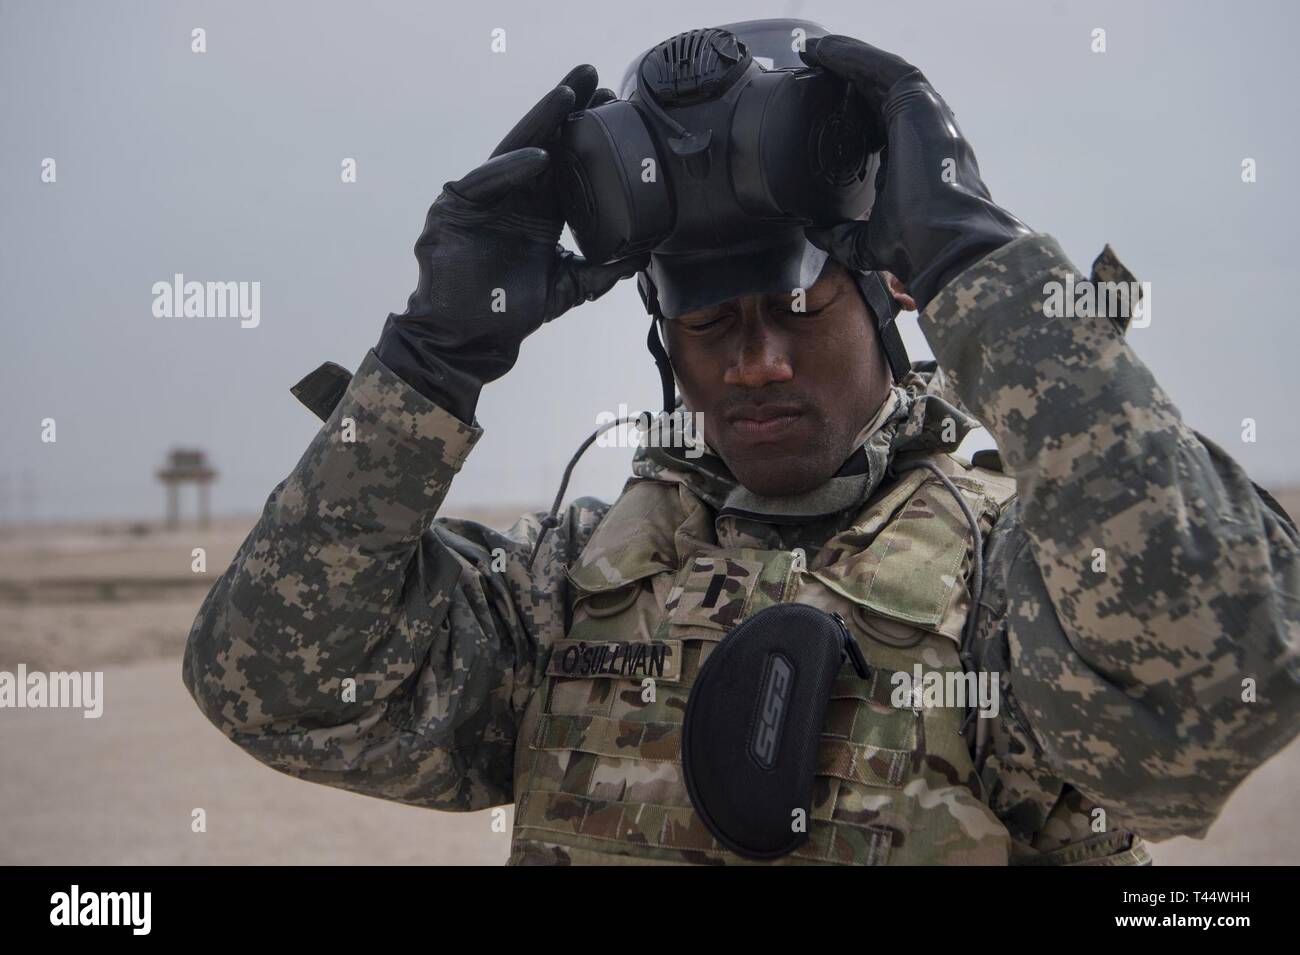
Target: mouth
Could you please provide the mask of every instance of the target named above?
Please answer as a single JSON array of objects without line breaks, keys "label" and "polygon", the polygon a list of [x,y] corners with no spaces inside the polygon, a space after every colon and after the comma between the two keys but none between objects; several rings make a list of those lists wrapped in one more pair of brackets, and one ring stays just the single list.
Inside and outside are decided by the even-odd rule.
[{"label": "mouth", "polygon": [[785,437],[805,416],[804,410],[797,405],[747,405],[736,408],[727,414],[725,418],[733,432],[742,437],[754,440],[773,440]]}]

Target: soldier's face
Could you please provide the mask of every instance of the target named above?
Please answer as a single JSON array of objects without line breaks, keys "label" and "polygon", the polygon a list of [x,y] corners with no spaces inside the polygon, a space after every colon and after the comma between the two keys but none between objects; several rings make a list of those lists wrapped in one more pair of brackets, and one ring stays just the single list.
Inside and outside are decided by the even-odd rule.
[{"label": "soldier's face", "polygon": [[890,375],[872,317],[846,268],[830,261],[815,284],[807,290],[802,313],[791,293],[745,296],[686,314],[665,323],[668,347],[684,403],[690,411],[702,413],[705,438],[744,487],[763,496],[787,496],[812,490],[831,478],[852,451],[854,438],[879,408],[888,391]]}]

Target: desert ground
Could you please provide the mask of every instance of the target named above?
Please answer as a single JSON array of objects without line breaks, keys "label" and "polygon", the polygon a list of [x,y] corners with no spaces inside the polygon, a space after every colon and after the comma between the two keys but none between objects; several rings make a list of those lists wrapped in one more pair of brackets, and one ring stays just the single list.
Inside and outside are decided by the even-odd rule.
[{"label": "desert ground", "polygon": [[[113,523],[0,527],[0,670],[103,670],[105,707],[101,719],[84,719],[80,710],[0,709],[0,864],[501,864],[508,854],[509,830],[489,813],[449,814],[406,807],[298,781],[265,768],[233,746],[198,713],[181,683],[179,663],[184,641],[203,595],[228,563],[252,523],[252,518],[218,520],[206,529]],[[1269,761],[1237,791],[1205,840],[1175,839],[1152,847],[1157,864],[1300,864],[1300,831],[1292,804],[1300,786],[1299,741]],[[495,526],[508,525],[519,509],[469,515]],[[206,550],[206,571],[195,573],[191,553],[197,546]],[[1300,490],[1282,497],[1292,514],[1300,513]],[[194,810],[203,809],[207,831],[193,832]]]}]

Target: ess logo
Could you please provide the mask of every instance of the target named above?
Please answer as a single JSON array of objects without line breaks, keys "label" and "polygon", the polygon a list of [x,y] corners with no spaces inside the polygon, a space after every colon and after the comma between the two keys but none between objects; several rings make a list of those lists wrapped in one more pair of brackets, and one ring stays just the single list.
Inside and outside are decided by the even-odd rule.
[{"label": "ess logo", "polygon": [[763,769],[771,769],[774,765],[780,742],[792,680],[792,668],[786,658],[777,654],[771,654],[767,661],[759,703],[758,717],[755,721],[750,743],[751,753]]}]

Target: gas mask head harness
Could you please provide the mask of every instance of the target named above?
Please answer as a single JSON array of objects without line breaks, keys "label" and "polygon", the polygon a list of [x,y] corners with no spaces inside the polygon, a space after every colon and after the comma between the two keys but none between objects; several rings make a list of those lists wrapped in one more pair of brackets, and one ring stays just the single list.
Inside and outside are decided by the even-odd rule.
[{"label": "gas mask head harness", "polygon": [[[685,32],[659,43],[633,61],[624,78],[620,99],[572,115],[561,129],[559,156],[562,208],[578,245],[586,259],[605,263],[650,251],[650,265],[638,275],[638,288],[652,321],[647,342],[661,374],[665,412],[675,406],[673,373],[657,322],[743,295],[793,292],[815,284],[828,257],[804,236],[805,225],[825,226],[866,215],[873,202],[883,134],[872,126],[851,85],[828,72],[804,65],[798,54],[802,41],[828,32],[810,21],[782,19],[751,21]],[[893,321],[898,309],[880,273],[854,273],[857,285],[873,315],[894,376],[900,379],[910,366]]]}]

